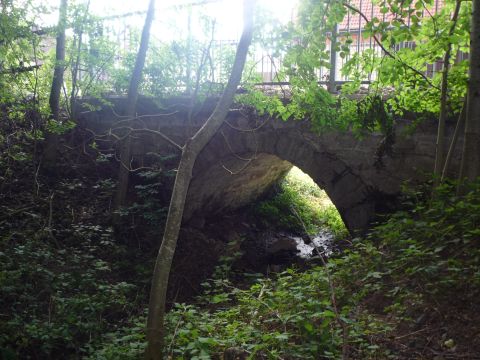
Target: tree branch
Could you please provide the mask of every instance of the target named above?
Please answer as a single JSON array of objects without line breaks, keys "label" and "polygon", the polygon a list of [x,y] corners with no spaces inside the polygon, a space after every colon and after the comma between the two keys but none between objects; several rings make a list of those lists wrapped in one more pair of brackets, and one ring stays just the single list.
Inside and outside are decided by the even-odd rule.
[{"label": "tree branch", "polygon": [[[425,74],[406,63],[400,58],[396,56],[389,51],[385,47],[381,42],[376,36],[375,34],[372,34],[373,39],[386,55],[395,60],[399,62],[405,67],[409,69],[421,77],[432,87],[440,91],[440,88],[432,83],[431,81]],[[343,5],[347,8],[360,15],[367,23],[371,22],[366,15],[361,12],[362,11],[347,3],[343,2]]]},{"label": "tree branch", "polygon": [[41,64],[36,64],[38,65],[25,66],[21,66],[16,68],[12,68],[8,70],[4,70],[0,72],[1,75],[14,74],[14,75],[17,74],[34,71],[35,70],[40,68],[41,66]]}]

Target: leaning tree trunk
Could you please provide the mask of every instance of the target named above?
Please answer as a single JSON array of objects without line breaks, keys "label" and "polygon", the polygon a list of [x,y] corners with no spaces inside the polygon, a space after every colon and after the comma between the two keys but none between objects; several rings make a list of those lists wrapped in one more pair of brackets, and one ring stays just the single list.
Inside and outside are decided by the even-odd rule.
[{"label": "leaning tree trunk", "polygon": [[[129,86],[127,104],[125,114],[128,119],[133,119],[136,114],[136,108],[138,96],[138,89],[142,79],[142,74],[144,67],[147,52],[149,45],[150,32],[151,26],[154,16],[154,12],[155,0],[150,0],[148,9],[142,33],[140,45],[137,55]],[[122,145],[121,143],[120,160],[120,164],[118,176],[118,183],[114,203],[114,209],[117,209],[125,204],[126,197],[129,181],[131,154],[131,137],[127,136]]]},{"label": "leaning tree trunk", "polygon": [[183,148],[182,155],[176,177],[168,214],[166,225],[161,246],[156,260],[151,289],[147,326],[147,338],[148,344],[146,354],[146,359],[162,360],[164,332],[164,319],[167,288],[171,265],[175,250],[183,215],[186,197],[192,175],[192,171],[197,157],[200,152],[216,133],[226,118],[237,88],[241,78],[249,46],[251,42],[253,29],[253,6],[254,0],[244,0],[244,29],[238,46],[234,63],[226,88],[212,114],[192,138],[188,139]]},{"label": "leaning tree trunk", "polygon": [[471,20],[470,64],[466,116],[464,143],[461,168],[459,177],[461,182],[464,180],[473,181],[480,176],[480,0],[473,0],[473,11]]},{"label": "leaning tree trunk", "polygon": [[[63,84],[65,65],[65,47],[66,37],[65,33],[67,18],[67,0],[61,0],[59,11],[59,18],[57,28],[55,62],[54,71],[50,94],[49,103],[52,120],[59,121],[60,105],[60,101]],[[56,162],[56,157],[59,140],[57,134],[51,132],[47,132],[45,140],[45,148],[43,154],[43,161],[45,166],[52,167]]]}]

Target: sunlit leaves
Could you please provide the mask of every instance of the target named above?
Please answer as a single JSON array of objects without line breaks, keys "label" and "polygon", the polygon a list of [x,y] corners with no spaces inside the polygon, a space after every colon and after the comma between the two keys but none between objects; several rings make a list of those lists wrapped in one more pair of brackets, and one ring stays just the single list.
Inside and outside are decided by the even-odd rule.
[{"label": "sunlit leaves", "polygon": [[[385,55],[370,49],[361,52],[351,51],[351,45],[357,41],[356,30],[351,30],[339,37],[336,49],[342,59],[347,59],[341,70],[342,75],[350,79],[354,84],[342,87],[341,94],[351,94],[354,88],[358,89],[361,80],[373,79],[368,92],[389,93],[390,110],[400,115],[406,111],[431,114],[439,112],[439,93],[441,61],[449,44],[452,44],[453,59],[450,64],[449,89],[449,111],[458,111],[465,93],[468,63],[460,60],[462,53],[468,51],[469,33],[469,14],[470,4],[462,3],[458,24],[452,36],[448,36],[451,24],[450,18],[455,2],[449,0],[435,12],[433,1],[403,1],[389,0],[376,2],[379,7],[380,16],[370,18],[371,14],[359,14],[363,9],[350,8],[340,1],[310,1],[304,0],[299,10],[299,20],[291,33],[293,45],[286,57],[287,73],[292,84],[293,101],[300,101],[301,109],[306,104],[309,111],[313,111],[312,119],[317,120],[318,130],[326,125],[344,122],[336,120],[330,122],[316,115],[314,106],[309,106],[314,99],[328,115],[328,106],[312,84],[316,81],[322,81],[318,77],[318,69],[325,66],[328,70],[330,57],[329,43],[333,25],[343,22],[348,11],[349,17],[358,17],[362,22],[362,41],[370,41],[373,46],[378,42],[390,53]],[[355,115],[350,121],[355,124]]]}]

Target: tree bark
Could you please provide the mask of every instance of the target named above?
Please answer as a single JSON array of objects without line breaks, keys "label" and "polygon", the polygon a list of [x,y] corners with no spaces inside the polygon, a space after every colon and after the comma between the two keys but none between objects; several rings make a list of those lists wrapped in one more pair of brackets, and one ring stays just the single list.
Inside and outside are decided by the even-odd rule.
[{"label": "tree bark", "polygon": [[480,0],[473,0],[473,9],[471,21],[470,50],[470,64],[467,103],[464,143],[461,168],[459,179],[461,184],[464,180],[473,181],[480,176]]},{"label": "tree bark", "polygon": [[254,0],[244,0],[244,29],[238,46],[234,63],[226,88],[212,114],[194,136],[188,140],[184,146],[175,182],[162,243],[156,260],[151,289],[147,326],[147,344],[146,359],[158,360],[162,359],[164,332],[164,323],[166,296],[168,281],[183,215],[186,197],[192,175],[192,171],[197,157],[200,152],[216,133],[224,121],[231,105],[238,85],[240,81],[252,37],[253,27],[253,8]]},{"label": "tree bark", "polygon": [[66,39],[65,32],[67,16],[67,0],[61,0],[59,11],[59,19],[57,28],[56,47],[56,59],[53,78],[50,95],[49,102],[52,117],[55,121],[59,119],[60,97],[63,82],[63,78],[65,66],[65,43]]},{"label": "tree bark", "polygon": [[447,175],[448,169],[449,171],[450,166],[459,136],[460,132],[463,127],[465,121],[466,111],[466,98],[462,107],[461,112],[457,121],[457,124],[455,128],[447,155],[445,160],[445,164],[443,169],[441,178],[440,183],[443,183]]},{"label": "tree bark", "polygon": [[[138,91],[142,78],[142,74],[144,67],[147,52],[149,45],[150,32],[155,10],[155,0],[150,0],[148,9],[142,33],[141,40],[130,82],[128,92],[127,104],[125,114],[128,118],[133,119],[136,114],[136,108],[138,97]],[[119,209],[125,202],[129,181],[131,154],[131,137],[127,136],[122,145],[121,143],[120,162],[118,177],[117,189],[114,201],[114,209]]]},{"label": "tree bark", "polygon": [[74,62],[72,66],[72,87],[70,97],[70,119],[74,121],[76,116],[75,110],[75,104],[77,93],[78,95],[77,83],[79,75],[79,70],[81,57],[81,53],[83,42],[83,27],[85,16],[88,14],[90,5],[90,0],[88,0],[85,6],[85,10],[83,14],[83,18],[80,25],[78,29],[77,40],[78,42],[76,48],[76,57]]},{"label": "tree bark", "polygon": [[192,28],[191,24],[192,22],[192,9],[190,6],[188,10],[187,34],[186,55],[186,94],[190,96],[192,91],[192,76],[191,78],[192,70]]},{"label": "tree bark", "polygon": [[[63,84],[65,65],[65,49],[66,35],[65,35],[67,16],[67,9],[68,5],[67,0],[61,0],[59,11],[59,18],[57,28],[55,65],[49,100],[50,111],[51,113],[50,118],[56,121],[59,120],[61,92]],[[47,131],[45,138],[45,146],[43,152],[43,163],[45,167],[53,169],[57,161],[57,151],[59,143],[59,138],[58,134]]]},{"label": "tree bark", "polygon": [[[445,164],[445,126],[447,114],[448,86],[448,74],[449,72],[452,44],[449,40],[443,63],[444,67],[442,75],[440,109],[436,147],[436,153],[434,169],[434,185],[437,186],[441,180],[442,170]],[[461,5],[461,1],[457,0],[456,5],[452,19],[452,24],[449,31],[449,36],[452,36],[455,30],[459,12]]]}]

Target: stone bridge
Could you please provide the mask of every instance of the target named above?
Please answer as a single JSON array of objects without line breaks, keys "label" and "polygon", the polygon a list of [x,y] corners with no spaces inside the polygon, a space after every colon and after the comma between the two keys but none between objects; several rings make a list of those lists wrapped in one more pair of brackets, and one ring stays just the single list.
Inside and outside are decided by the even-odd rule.
[{"label": "stone bridge", "polygon": [[[195,166],[186,206],[185,220],[203,218],[242,207],[262,196],[293,164],[312,177],[319,186],[325,190],[339,211],[348,229],[352,231],[365,231],[375,216],[393,209],[402,185],[406,181],[414,183],[424,182],[433,168],[436,130],[433,123],[423,125],[409,136],[407,120],[397,121],[395,128],[395,139],[390,153],[379,158],[378,152],[385,137],[379,133],[369,134],[360,139],[349,132],[328,131],[320,134],[313,132],[309,121],[281,120],[258,115],[255,111],[239,107],[231,109],[224,125],[200,155]],[[116,98],[113,109],[105,106],[101,111],[84,111],[79,120],[80,125],[101,133],[120,130],[126,122],[132,127],[162,132],[179,144],[183,144],[186,138],[201,126],[213,109],[214,101],[208,101],[200,107],[195,108],[189,121],[188,108],[185,101],[172,100],[159,106],[153,100],[141,99],[138,108],[138,120],[126,121],[117,115],[121,113],[124,101]],[[169,154],[180,152],[160,137],[149,131],[138,131],[133,142],[134,162],[144,164],[150,153]],[[453,173],[459,162],[457,153],[453,163]]]}]

